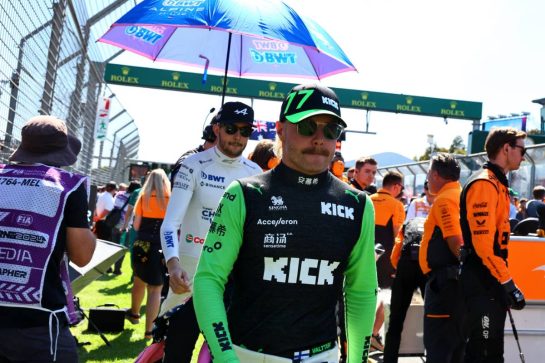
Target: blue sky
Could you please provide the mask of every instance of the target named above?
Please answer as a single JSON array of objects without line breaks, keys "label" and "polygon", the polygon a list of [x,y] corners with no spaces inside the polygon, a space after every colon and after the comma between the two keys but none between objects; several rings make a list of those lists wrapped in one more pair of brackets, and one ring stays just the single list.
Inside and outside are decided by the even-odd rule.
[{"label": "blue sky", "polygon": [[[383,92],[483,102],[483,116],[516,113],[523,111],[531,112],[534,122],[531,126],[538,127],[540,106],[531,101],[545,96],[545,49],[543,45],[545,2],[538,0],[422,1],[387,0],[379,1],[357,0],[330,1],[318,0],[292,0],[287,2],[300,13],[310,17],[322,25],[345,51],[359,71],[330,77],[322,81],[326,85]],[[144,160],[173,161],[184,151],[199,144],[203,121],[210,108],[219,106],[219,97],[118,86],[111,87],[135,120],[140,130],[141,142],[139,157]],[[389,151],[399,153],[411,158],[424,152],[430,133],[438,145],[448,147],[455,136],[460,135],[466,140],[472,126],[470,121],[450,120],[445,124],[444,119],[375,112],[370,114],[370,128],[376,135],[349,134],[341,150],[346,159]],[[256,100],[253,105],[258,119],[273,121],[277,117],[280,103]],[[126,52],[113,63],[176,69],[172,64],[155,64]],[[365,111],[344,110],[343,115],[350,129],[363,131],[365,127]],[[250,143],[247,153],[254,148]]]}]

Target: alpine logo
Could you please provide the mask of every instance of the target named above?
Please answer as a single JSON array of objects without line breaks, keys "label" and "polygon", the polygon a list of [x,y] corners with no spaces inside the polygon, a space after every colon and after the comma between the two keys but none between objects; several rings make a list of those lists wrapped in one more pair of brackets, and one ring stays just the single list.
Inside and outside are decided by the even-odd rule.
[{"label": "alpine logo", "polygon": [[352,220],[354,220],[354,208],[344,206],[333,203],[327,202],[321,202],[321,213],[325,215],[329,215],[336,216]]},{"label": "alpine logo", "polygon": [[285,283],[311,285],[333,285],[334,281],[334,277],[333,273],[340,263],[335,261],[322,260],[309,258],[283,257],[278,258],[268,257],[264,257],[264,267],[263,280],[268,281],[275,281],[279,283]]},{"label": "alpine logo", "polygon": [[247,115],[248,113],[248,112],[247,108],[246,108],[239,110],[235,110],[234,113],[236,113],[238,115],[242,114],[243,115]]},{"label": "alpine logo", "polygon": [[287,210],[287,206],[284,205],[284,202],[282,197],[280,196],[273,196],[271,197],[271,201],[272,205],[268,207],[270,211],[274,211]]}]

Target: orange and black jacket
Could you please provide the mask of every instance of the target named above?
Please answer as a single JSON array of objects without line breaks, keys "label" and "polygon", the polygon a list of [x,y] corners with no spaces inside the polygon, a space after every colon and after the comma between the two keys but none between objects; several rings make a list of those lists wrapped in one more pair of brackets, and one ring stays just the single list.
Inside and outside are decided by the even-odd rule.
[{"label": "orange and black jacket", "polygon": [[394,242],[394,226],[402,226],[405,218],[405,212],[402,203],[393,197],[390,192],[382,188],[370,197],[373,203],[375,210],[375,242],[383,245],[388,253],[392,250]]},{"label": "orange and black jacket", "polygon": [[485,275],[491,276],[500,283],[505,283],[511,279],[507,266],[508,246],[510,233],[509,214],[509,201],[508,181],[503,171],[495,164],[488,162],[483,165],[483,169],[466,183],[461,196],[461,224],[463,235],[465,253],[467,257],[463,264],[479,264],[479,270]]},{"label": "orange and black jacket", "polygon": [[424,225],[424,233],[419,252],[419,262],[422,273],[427,274],[435,270],[452,266],[458,266],[458,258],[451,251],[448,246],[446,239],[453,236],[462,235],[460,224],[460,203],[461,185],[456,180],[445,184],[438,192],[434,202],[431,207],[429,214]]}]

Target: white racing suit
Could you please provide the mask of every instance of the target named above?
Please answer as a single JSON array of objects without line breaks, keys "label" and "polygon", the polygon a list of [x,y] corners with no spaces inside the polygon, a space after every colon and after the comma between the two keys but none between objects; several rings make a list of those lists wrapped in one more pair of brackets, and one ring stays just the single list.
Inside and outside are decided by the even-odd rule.
[{"label": "white racing suit", "polygon": [[[227,186],[236,179],[254,175],[262,172],[261,168],[253,162],[243,157],[230,158],[221,153],[216,146],[205,151],[190,156],[185,159],[175,177],[172,193],[161,229],[161,243],[166,262],[175,256],[179,258],[181,266],[188,274],[192,283],[198,260],[211,222],[219,202]],[[168,294],[161,307],[160,316],[177,306],[183,304],[193,293],[175,294],[170,288]]]}]

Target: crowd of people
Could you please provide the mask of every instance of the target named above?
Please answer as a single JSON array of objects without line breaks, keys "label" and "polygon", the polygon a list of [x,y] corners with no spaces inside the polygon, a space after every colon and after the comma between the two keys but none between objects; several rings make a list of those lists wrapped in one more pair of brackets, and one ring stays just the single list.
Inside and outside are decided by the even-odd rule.
[{"label": "crowd of people", "polygon": [[[508,127],[491,130],[485,144],[488,162],[462,186],[458,161],[451,153],[435,153],[431,158],[423,193],[404,205],[404,176],[395,170],[383,174],[380,187],[376,186],[377,161],[367,155],[356,160],[354,167],[347,170],[337,142],[346,126],[336,94],[324,85],[308,84],[294,87],[283,101],[277,122],[277,141],[262,140],[246,159],[243,154],[252,131],[255,110],[241,102],[225,102],[202,133],[204,144],[181,155],[169,178],[163,169],[152,170],[143,183],[132,181],[127,185],[109,182],[98,193],[92,227],[96,237],[125,245],[130,250],[132,273],[131,305],[125,316],[133,324],[139,323],[146,293],[144,338],[164,347],[162,362],[190,362],[199,334],[205,335],[200,355],[216,362],[366,362],[370,350],[384,351],[384,362],[397,362],[404,321],[417,288],[424,301],[424,343],[428,362],[503,362],[503,327],[508,309],[523,309],[525,298],[510,274],[506,262],[512,221],[538,215],[544,209],[545,187],[535,188],[532,200],[518,199],[518,193],[510,188],[505,174],[518,169],[525,155],[525,133]],[[95,242],[87,220],[86,178],[59,169],[75,162],[81,144],[67,132],[63,121],[47,115],[29,120],[23,129],[23,141],[6,165],[1,165],[0,188],[9,198],[0,198],[0,228],[33,235],[47,250],[21,246],[15,234],[0,238],[1,242],[27,256],[14,263],[10,281],[42,292],[27,300],[0,295],[0,362],[24,361],[29,356],[42,356],[54,361],[77,362],[77,352],[68,328],[71,307],[70,296],[62,272],[65,256],[83,267],[92,256]],[[13,211],[24,209],[37,223],[6,217]],[[36,338],[28,349],[15,341],[23,334]],[[109,272],[121,275],[121,259]],[[389,306],[389,324],[384,328],[385,306]],[[12,319],[15,312],[24,312],[25,319]],[[32,179],[38,188],[28,188],[26,179]]]}]

